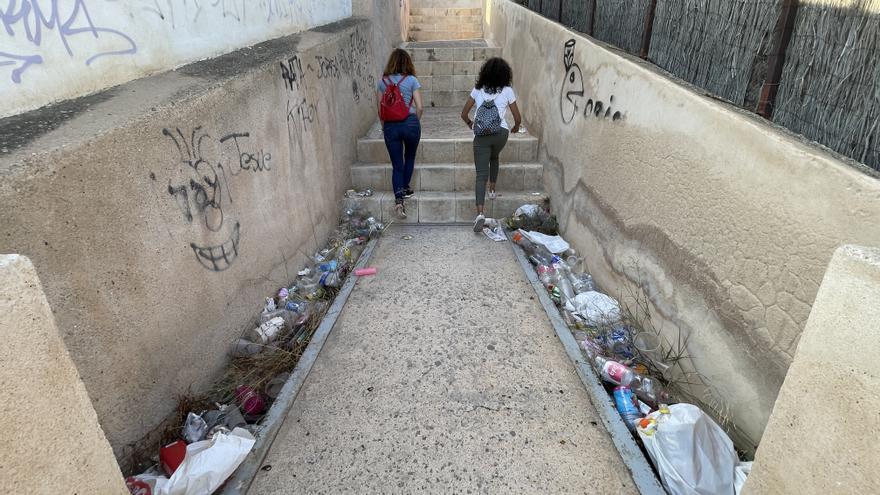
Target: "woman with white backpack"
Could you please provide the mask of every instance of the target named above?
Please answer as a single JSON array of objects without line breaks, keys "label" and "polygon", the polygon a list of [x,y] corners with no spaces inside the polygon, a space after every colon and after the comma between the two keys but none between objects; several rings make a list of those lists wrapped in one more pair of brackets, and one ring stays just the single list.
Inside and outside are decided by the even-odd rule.
[{"label": "woman with white backpack", "polygon": [[[499,156],[506,144],[510,133],[518,133],[521,123],[521,115],[516,104],[516,97],[512,86],[512,69],[504,59],[495,57],[486,61],[481,69],[475,86],[462,111],[461,116],[464,121],[474,132],[475,137],[473,143],[476,174],[475,190],[476,196],[476,218],[474,222],[474,232],[481,232],[485,223],[484,209],[486,193],[488,184],[489,198],[493,200],[497,197],[496,186],[500,167]],[[514,118],[513,130],[509,127],[506,118],[508,107]],[[469,115],[471,110],[475,105],[477,109],[473,121]]]}]

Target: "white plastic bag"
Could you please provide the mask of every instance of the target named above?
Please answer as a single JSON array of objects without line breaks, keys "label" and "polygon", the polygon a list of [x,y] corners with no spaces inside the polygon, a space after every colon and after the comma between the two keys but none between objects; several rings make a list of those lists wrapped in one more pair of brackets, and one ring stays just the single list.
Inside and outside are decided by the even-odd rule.
[{"label": "white plastic bag", "polygon": [[567,300],[565,308],[574,315],[585,321],[587,325],[594,326],[599,326],[605,324],[611,324],[620,321],[621,317],[621,311],[618,301],[605,294],[594,291],[589,291],[577,295],[572,299]]},{"label": "white plastic bag", "polygon": [[748,476],[750,473],[752,468],[753,462],[742,462],[737,465],[735,472],[735,487],[736,495],[739,495],[744,486]]},{"label": "white plastic bag", "polygon": [[735,495],[734,481],[738,458],[730,438],[715,422],[696,406],[689,404],[675,404],[648,415],[654,422],[646,428],[639,426],[637,432],[660,474],[663,485],[671,495]]},{"label": "white plastic bag", "polygon": [[530,232],[525,232],[528,238],[534,243],[543,245],[549,251],[554,254],[559,254],[567,251],[570,247],[569,243],[564,240],[561,236],[550,236],[538,232],[528,231]]},{"label": "white plastic bag", "polygon": [[142,491],[154,495],[210,495],[227,480],[244,460],[255,444],[255,438],[245,429],[235,428],[230,434],[219,433],[213,439],[194,443],[187,446],[186,456],[183,462],[172,475],[170,479],[150,473],[135,477],[130,482],[140,481],[151,488],[151,492]]},{"label": "white plastic bag", "polygon": [[513,216],[518,218],[524,216],[530,217],[539,215],[540,210],[540,206],[533,204],[526,204],[519,207],[515,212]]}]

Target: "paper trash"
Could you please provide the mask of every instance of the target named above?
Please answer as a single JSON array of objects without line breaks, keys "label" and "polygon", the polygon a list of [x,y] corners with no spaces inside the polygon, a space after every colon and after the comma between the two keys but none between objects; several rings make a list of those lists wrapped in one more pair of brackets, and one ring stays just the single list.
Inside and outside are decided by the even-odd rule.
[{"label": "paper trash", "polygon": [[490,239],[494,241],[499,242],[507,241],[507,238],[504,232],[502,227],[496,226],[494,229],[486,228],[483,229],[484,234]]},{"label": "paper trash", "polygon": [[569,243],[564,240],[561,236],[551,236],[536,232],[528,231],[530,232],[525,232],[530,241],[534,243],[543,245],[549,251],[554,254],[559,254],[567,251],[570,247]]},{"label": "paper trash", "polygon": [[230,434],[219,433],[212,439],[187,445],[186,457],[170,479],[149,472],[128,480],[130,490],[138,495],[210,495],[227,480],[244,460],[255,444],[256,440],[246,429],[235,428]]}]

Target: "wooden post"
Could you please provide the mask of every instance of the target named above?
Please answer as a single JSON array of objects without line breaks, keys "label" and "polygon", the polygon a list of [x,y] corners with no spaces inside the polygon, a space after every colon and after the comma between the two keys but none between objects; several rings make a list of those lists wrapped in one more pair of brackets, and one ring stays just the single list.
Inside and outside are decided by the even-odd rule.
[{"label": "wooden post", "polygon": [[596,13],[598,0],[590,0],[591,4],[590,8],[591,10],[590,17],[590,21],[588,27],[588,33],[590,36],[594,36],[595,20]]},{"label": "wooden post", "polygon": [[649,52],[652,35],[653,24],[656,10],[657,0],[651,0],[646,14],[640,53],[640,57],[647,60]]},{"label": "wooden post", "polygon": [[779,16],[773,34],[771,50],[768,56],[768,64],[767,75],[762,88],[756,112],[760,115],[768,119],[772,117],[775,101],[783,70],[787,51],[791,38],[799,4],[799,0],[783,0]]}]

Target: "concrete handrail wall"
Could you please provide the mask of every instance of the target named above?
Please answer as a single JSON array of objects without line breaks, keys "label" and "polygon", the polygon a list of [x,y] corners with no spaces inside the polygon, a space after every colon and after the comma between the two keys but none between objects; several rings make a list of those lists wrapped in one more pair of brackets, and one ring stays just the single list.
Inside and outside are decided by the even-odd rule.
[{"label": "concrete handrail wall", "polygon": [[499,46],[515,70],[515,86],[529,131],[541,138],[540,155],[545,164],[545,185],[553,200],[563,233],[586,257],[587,265],[601,285],[611,292],[642,294],[649,302],[654,321],[674,343],[679,334],[689,337],[687,348],[697,370],[712,387],[707,402],[723,403],[722,415],[732,422],[740,446],[753,449],[760,439],[805,324],[830,256],[844,242],[880,246],[880,182],[860,167],[763,121],[707,96],[643,62],[538,15],[508,0],[485,0],[484,33]]},{"label": "concrete handrail wall", "polygon": [[56,493],[116,495],[128,494],[123,478],[82,382],[60,336],[34,267],[26,257],[15,255],[0,255],[0,325],[4,341],[0,349],[0,405],[0,421],[8,426],[0,443],[0,489],[1,493],[26,495]]},{"label": "concrete handrail wall", "polygon": [[743,494],[837,494],[874,493],[880,485],[880,474],[876,468],[878,434],[880,430],[880,374],[877,370],[880,347],[877,331],[880,326],[880,249],[855,246],[843,246],[835,252],[823,280],[791,366],[779,394]]},{"label": "concrete handrail wall", "polygon": [[322,245],[338,220],[340,197],[350,183],[350,164],[356,160],[356,141],[376,119],[375,83],[389,49],[400,42],[399,10],[382,2],[388,25],[375,31],[369,19],[353,18],[113,88],[102,93],[0,121],[0,134],[16,142],[0,156],[0,251],[28,254],[39,272],[63,338],[89,392],[107,437],[121,459],[127,446],[158,426],[175,408],[178,395],[205,390],[226,364],[230,343],[255,322],[265,297],[293,279],[306,255]]}]

